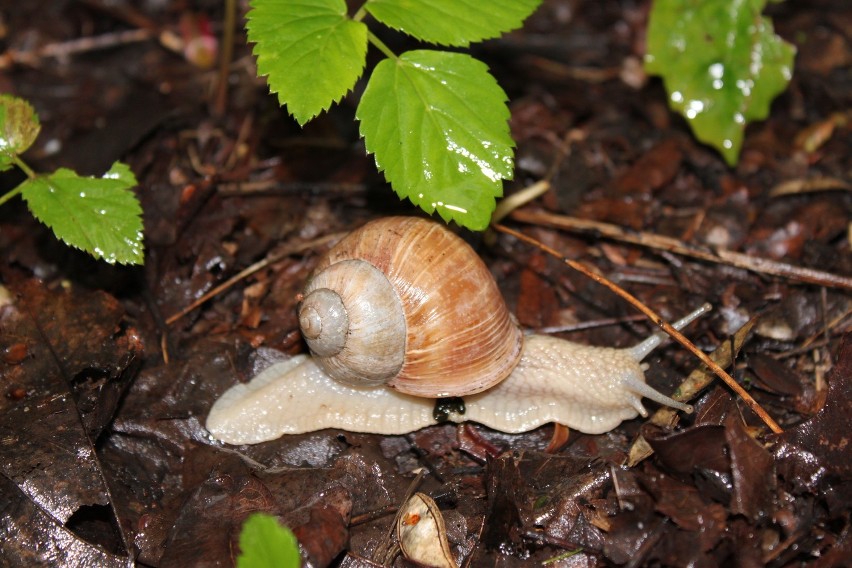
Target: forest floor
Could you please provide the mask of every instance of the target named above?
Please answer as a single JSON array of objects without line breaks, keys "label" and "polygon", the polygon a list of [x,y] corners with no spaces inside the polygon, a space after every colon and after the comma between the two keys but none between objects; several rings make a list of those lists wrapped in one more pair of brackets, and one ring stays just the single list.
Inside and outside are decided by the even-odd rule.
[{"label": "forest floor", "polygon": [[[390,527],[420,467],[426,472],[416,489],[432,496],[444,514],[453,555],[466,566],[496,566],[848,566],[852,557],[851,318],[852,12],[845,0],[772,4],[770,12],[779,34],[798,47],[793,82],[773,104],[770,118],[748,128],[739,165],[730,169],[715,151],[695,141],[685,121],[669,111],[661,83],[640,71],[649,2],[546,1],[521,30],[474,49],[508,92],[517,170],[506,194],[547,179],[551,191],[503,221],[613,280],[670,321],[708,301],[714,309],[684,332],[705,352],[735,345],[734,362],[726,367],[784,431],[775,434],[728,388],[716,380],[691,400],[697,410],[663,426],[635,418],[600,436],[571,432],[566,443],[548,447],[561,430],[549,424],[526,434],[506,435],[475,424],[432,426],[404,436],[385,436],[325,430],[242,447],[214,441],[203,426],[212,402],[229,387],[252,376],[255,350],[267,346],[291,355],[305,351],[295,316],[296,296],[333,236],[380,216],[417,213],[393,194],[366,153],[353,118],[356,94],[301,129],[268,93],[240,29],[225,84],[216,68],[163,46],[164,31],[188,38],[207,24],[220,33],[223,2],[73,2],[69,0],[3,6],[0,89],[30,100],[42,120],[42,134],[26,157],[40,172],[63,166],[98,176],[120,159],[135,171],[144,212],[146,259],[144,267],[112,267],[62,245],[15,200],[0,209],[0,282],[7,293],[0,310],[0,566],[232,566],[243,519],[254,510],[276,515],[293,529],[311,566],[362,566],[391,543]],[[629,346],[652,332],[655,326],[610,291],[508,234],[464,235],[488,264],[509,306],[525,329],[552,329],[573,342]],[[700,363],[675,343],[649,357],[648,383],[670,393]],[[192,303],[255,262],[268,264],[188,311]],[[0,179],[4,193],[21,179],[9,170]],[[765,259],[784,265],[783,275],[765,272]],[[384,40],[396,49],[407,41],[389,34]],[[599,223],[582,231],[573,218]],[[77,39],[107,38],[105,47]],[[735,263],[717,250],[740,252]]]}]

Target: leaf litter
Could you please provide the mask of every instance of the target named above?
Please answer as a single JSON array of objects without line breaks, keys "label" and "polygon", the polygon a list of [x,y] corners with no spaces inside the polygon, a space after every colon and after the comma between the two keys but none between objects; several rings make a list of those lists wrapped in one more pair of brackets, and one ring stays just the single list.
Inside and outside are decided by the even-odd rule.
[{"label": "leaf litter", "polygon": [[[41,228],[14,209],[0,212],[1,279],[10,294],[0,311],[3,475],[0,479],[0,565],[232,566],[242,521],[255,510],[270,513],[295,530],[308,565],[368,566],[382,543],[419,467],[429,471],[417,490],[432,498],[443,515],[450,550],[461,565],[661,566],[841,566],[850,555],[850,360],[848,289],[797,284],[723,263],[718,265],[524,222],[518,228],[606,273],[669,318],[704,300],[714,304],[714,314],[687,331],[705,351],[721,346],[755,315],[754,331],[737,346],[732,372],[780,423],[785,433],[770,435],[746,407],[714,382],[698,393],[695,415],[651,425],[634,420],[598,437],[571,432],[561,451],[547,453],[553,426],[513,437],[473,425],[438,426],[405,436],[385,437],[334,431],[295,436],[255,446],[227,447],[212,441],[201,426],[212,401],[230,385],[250,378],[257,346],[300,352],[294,312],[296,294],[321,251],[291,253],[209,300],[170,327],[164,321],[236,272],[280,249],[359,225],[372,216],[402,211],[371,169],[351,125],[351,109],[338,109],[301,131],[268,101],[248,72],[237,68],[231,111],[214,128],[196,96],[203,81],[196,69],[153,44],[135,43],[85,57],[44,63],[57,74],[20,66],[2,69],[1,84],[33,101],[44,123],[33,157],[57,165],[42,141],[55,139],[98,162],[126,159],[138,175],[146,225],[147,266],[136,272],[97,267],[49,242]],[[842,15],[842,3],[827,2],[823,10],[783,5],[771,8],[777,32],[790,39],[801,29],[819,29],[820,38],[801,38],[793,89],[778,101],[769,120],[748,129],[741,166],[730,171],[713,152],[697,144],[661,105],[663,91],[653,83],[639,91],[617,80],[589,81],[586,74],[562,71],[580,64],[616,69],[634,54],[643,20],[630,7],[574,6],[552,0],[533,15],[524,30],[487,45],[483,52],[513,101],[512,129],[519,148],[513,191],[547,176],[553,188],[540,202],[549,212],[580,216],[707,247],[721,247],[842,275],[850,275],[847,226],[852,206],[848,192],[806,192],[773,197],[768,192],[785,180],[815,176],[844,180],[850,127],[838,121],[817,145],[795,140],[849,105],[841,74],[850,52],[849,40],[826,21]],[[529,325],[544,327],[599,321],[605,325],[570,332],[566,337],[595,344],[629,345],[649,328],[612,295],[503,235],[490,246],[479,245],[509,302]],[[87,133],[101,116],[122,110],[130,99],[155,101],[129,117],[129,130],[148,136],[118,136],[116,145],[101,146]],[[697,365],[673,346],[650,360],[649,382],[671,392]],[[30,30],[48,43],[77,34],[66,17],[38,26],[24,8],[10,16],[11,45],[23,46],[18,30]],[[63,12],[97,25],[129,25],[144,7],[61,4]],[[172,7],[143,17],[160,27],[186,8]],[[135,82],[97,69],[120,69],[144,57],[146,66],[128,69]],[[649,447],[627,468],[631,445],[641,435]],[[44,92],[62,93],[63,117],[44,112],[57,103]],[[264,190],[217,192],[218,184],[239,188],[249,180]],[[327,194],[310,188],[320,185],[355,189]],[[162,105],[177,109],[171,122],[162,119]],[[253,127],[248,137],[240,134],[248,116]],[[814,56],[831,44],[830,59]]]}]

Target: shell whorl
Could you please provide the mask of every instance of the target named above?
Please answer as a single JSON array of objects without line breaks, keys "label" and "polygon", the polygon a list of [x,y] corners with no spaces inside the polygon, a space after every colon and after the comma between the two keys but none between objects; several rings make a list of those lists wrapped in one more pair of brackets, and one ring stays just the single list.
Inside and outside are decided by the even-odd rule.
[{"label": "shell whorl", "polygon": [[351,259],[339,262],[317,273],[307,285],[299,312],[300,325],[304,336],[319,365],[330,375],[342,382],[355,385],[380,385],[398,374],[403,364],[405,345],[405,323],[401,304],[396,294],[383,274],[368,262]]},{"label": "shell whorl", "polygon": [[[331,270],[339,284],[351,284],[350,262],[360,261],[385,277],[401,308],[404,330],[398,335],[402,347],[400,359],[384,360],[389,356],[380,339],[380,355],[371,361],[384,361],[383,370],[399,365],[386,384],[404,393],[425,397],[461,396],[483,391],[506,378],[520,359],[523,342],[522,332],[514,322],[488,269],[471,247],[441,224],[421,218],[391,217],[374,221],[349,234],[321,260],[305,292],[306,302],[314,288],[334,288],[324,281],[332,279],[324,273]],[[356,331],[357,317],[347,308],[350,327],[346,335],[346,343],[336,356],[319,356],[318,362],[331,375],[351,383],[363,378],[369,383],[381,382],[381,379],[362,377],[362,371],[343,370],[348,355],[376,352],[372,345],[376,340],[371,333],[362,339]],[[378,310],[362,296],[375,291],[372,283],[358,292],[338,293],[346,305],[348,297],[363,304],[362,313],[374,315]],[[307,320],[309,334],[317,326]],[[376,329],[358,325],[359,329]]]}]

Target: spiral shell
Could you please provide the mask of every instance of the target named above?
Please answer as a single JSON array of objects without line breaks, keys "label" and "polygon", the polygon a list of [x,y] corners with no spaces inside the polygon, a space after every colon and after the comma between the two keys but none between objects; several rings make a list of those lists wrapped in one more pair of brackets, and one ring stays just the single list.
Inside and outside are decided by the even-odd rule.
[{"label": "spiral shell", "polygon": [[441,224],[422,218],[390,217],[374,221],[349,234],[322,259],[307,287],[299,315],[303,333],[319,364],[334,378],[350,383],[374,384],[384,382],[401,392],[423,397],[461,396],[481,392],[506,378],[519,361],[524,337],[511,316],[488,269],[471,247]]}]

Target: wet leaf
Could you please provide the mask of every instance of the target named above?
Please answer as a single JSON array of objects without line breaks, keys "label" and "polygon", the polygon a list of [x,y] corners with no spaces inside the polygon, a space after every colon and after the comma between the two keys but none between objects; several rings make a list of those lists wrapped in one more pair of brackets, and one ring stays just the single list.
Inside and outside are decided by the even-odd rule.
[{"label": "wet leaf", "polygon": [[212,473],[189,497],[183,505],[166,542],[160,565],[165,566],[187,566],[200,564],[210,566],[233,566],[241,526],[249,514],[258,511],[272,512],[275,506],[274,498],[262,482],[252,477]]},{"label": "wet leaf", "polygon": [[40,130],[40,124],[37,116],[33,108],[27,101],[8,94],[0,94],[0,171],[10,168],[14,156],[21,154],[29,148],[37,137]]},{"label": "wet leaf", "polygon": [[333,486],[316,495],[303,506],[285,515],[284,520],[298,539],[308,558],[310,564],[321,566],[329,565],[346,547],[349,540],[349,528],[350,516],[353,504],[350,490],[340,486]]},{"label": "wet leaf", "polygon": [[757,521],[767,516],[771,516],[773,511],[773,499],[775,495],[776,476],[773,457],[759,443],[748,435],[739,416],[730,413],[725,420],[725,434],[731,460],[731,468],[733,484],[730,507],[732,513],[744,515],[753,521]]},{"label": "wet leaf", "polygon": [[644,436],[662,463],[671,470],[675,472],[688,474],[698,469],[708,469],[719,472],[729,472],[730,462],[725,445],[724,429],[719,426],[711,425],[695,426],[685,431],[670,434],[666,434],[651,427],[643,428]]},{"label": "wet leaf", "polygon": [[695,486],[683,483],[674,478],[648,468],[651,472],[648,484],[656,499],[655,506],[656,510],[666,515],[680,527],[686,530],[702,533],[702,543],[701,550],[705,552],[715,546],[725,529],[727,513],[724,507],[716,503],[709,503]]},{"label": "wet leaf", "polygon": [[115,299],[102,292],[87,292],[72,288],[50,291],[35,280],[16,286],[17,300],[0,312],[0,352],[9,352],[8,346],[14,346],[15,357],[0,359],[0,375],[7,390],[0,399],[0,461],[3,477],[18,488],[12,492],[3,491],[7,510],[25,511],[35,506],[40,512],[38,519],[27,518],[27,536],[6,531],[22,531],[19,519],[7,511],[0,540],[24,548],[54,551],[58,565],[68,565],[58,559],[74,554],[89,555],[92,547],[69,532],[75,514],[93,506],[108,506],[111,500],[92,442],[112,418],[141,354],[141,346],[133,328],[119,331],[125,313]]},{"label": "wet leaf", "polygon": [[103,568],[127,568],[133,561],[126,556],[107,552],[100,546],[81,539],[54,517],[45,512],[39,505],[20,492],[18,487],[5,476],[0,476],[0,552],[0,564],[7,568],[30,568],[36,566],[87,566]]},{"label": "wet leaf", "polygon": [[797,493],[805,492],[825,495],[833,513],[852,508],[852,462],[849,458],[850,417],[852,413],[852,340],[848,335],[841,345],[835,365],[827,379],[829,387],[825,404],[814,417],[778,436],[779,443],[774,450],[779,472],[789,486]]},{"label": "wet leaf", "polygon": [[131,188],[138,183],[129,167],[117,161],[102,178],[83,177],[68,169],[61,168],[52,174],[28,180],[22,184],[22,196],[35,217],[52,229],[55,235],[67,244],[85,251],[97,258],[112,264],[142,264],[144,257],[141,214],[142,210]]},{"label": "wet leaf", "polygon": [[516,454],[505,454],[498,459],[489,464],[487,475],[488,510],[485,521],[485,529],[482,536],[483,542],[488,549],[519,550],[521,546],[521,541],[519,533],[522,523],[520,513],[520,507],[523,502],[522,495],[523,482],[519,470],[520,455]]},{"label": "wet leaf", "polygon": [[348,18],[345,0],[305,0],[298,2],[283,2],[279,0],[253,0],[247,18],[248,39],[255,44],[254,53],[257,57],[258,76],[267,76],[270,90],[302,126],[351,90],[366,64],[367,41],[367,25]]},{"label": "wet leaf", "polygon": [[279,523],[274,516],[260,513],[256,513],[249,516],[244,522],[239,541],[241,554],[237,557],[237,568],[298,568],[301,564],[297,540],[291,531]]},{"label": "wet leaf", "polygon": [[785,395],[784,403],[787,398],[791,399],[791,406],[799,412],[807,414],[813,413],[819,397],[811,380],[800,373],[775,359],[763,353],[756,353],[748,357],[749,368],[754,371],[759,386],[771,392]]},{"label": "wet leaf", "polygon": [[[37,281],[33,280],[14,287],[18,297],[17,311],[4,314],[2,345],[11,342],[20,359],[6,360],[7,366],[0,365],[4,378],[24,391],[25,397],[9,408],[10,412],[19,405],[27,406],[30,396],[63,386],[70,387],[73,398],[89,439],[97,439],[112,419],[124,394],[141,363],[143,345],[136,329],[126,325],[124,309],[115,298],[103,292],[89,292],[74,286],[54,292]],[[0,402],[0,410],[10,403],[8,398]],[[31,407],[30,412],[39,412]]]},{"label": "wet leaf", "polygon": [[791,77],[795,48],[774,33],[772,22],[761,14],[767,0],[751,0],[733,4],[726,0],[709,0],[697,3],[687,0],[656,0],[652,6],[648,30],[648,42],[645,66],[647,72],[662,76],[670,98],[670,106],[686,118],[698,139],[717,148],[731,166],[737,162],[746,124],[751,121],[765,119],[775,96],[784,90]]},{"label": "wet leaf", "polygon": [[428,213],[437,212],[447,223],[451,220],[472,230],[485,230],[496,205],[496,197],[502,196],[502,180],[513,176],[513,145],[508,124],[509,113],[505,94],[484,64],[466,54],[421,50],[405,52],[396,60],[387,59],[379,63],[371,76],[356,113],[368,152],[374,153],[378,169],[383,171],[400,198],[406,198]]},{"label": "wet leaf", "polygon": [[421,40],[437,44],[466,47],[471,43],[496,37],[519,26],[540,4],[542,0],[506,0],[489,2],[487,6],[471,0],[370,0],[364,6],[369,13],[379,21],[390,27],[411,35]]}]

